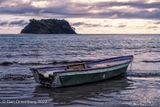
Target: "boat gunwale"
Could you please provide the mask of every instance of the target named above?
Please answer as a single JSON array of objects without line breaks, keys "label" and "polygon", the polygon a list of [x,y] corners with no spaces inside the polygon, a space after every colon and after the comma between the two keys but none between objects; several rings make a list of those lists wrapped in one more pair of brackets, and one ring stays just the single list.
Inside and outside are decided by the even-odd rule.
[{"label": "boat gunwale", "polygon": [[[84,63],[84,64],[92,64],[92,63],[98,63],[98,62],[101,62],[106,60],[118,59],[118,58],[129,57],[126,59],[125,60],[129,60],[128,62],[132,62],[133,59],[133,55],[128,55],[128,56],[121,56],[121,57],[112,57],[112,58],[106,58],[106,59],[98,59],[98,60],[92,60],[92,61],[88,61],[86,60],[86,61],[82,61],[82,63]],[[66,65],[61,65],[61,66],[54,66],[54,67],[40,67],[40,68],[31,68],[32,71],[37,70],[38,71],[40,70],[40,72],[44,72],[42,70],[49,69],[49,68],[59,68],[59,67],[66,67],[67,66],[67,64]],[[74,71],[74,70],[68,70],[68,71],[66,70],[55,72],[54,73],[58,73],[58,72],[65,72],[65,71],[70,72]],[[91,68],[91,69],[98,69],[103,67]],[[84,71],[89,69],[84,69],[84,70],[77,70],[77,71]],[[118,61],[114,61],[114,62],[118,62]],[[110,62],[106,62],[106,63],[110,63]],[[104,67],[103,68],[106,68],[106,66]],[[72,62],[70,62],[71,64]],[[114,65],[113,65],[114,66]],[[89,70],[90,70],[90,69]]]},{"label": "boat gunwale", "polygon": [[[77,70],[63,71],[57,72],[53,72],[53,74],[58,74],[67,73],[80,72],[84,73],[88,72],[89,71],[95,70],[106,69],[112,68],[118,66],[126,64],[128,64],[132,61],[128,61],[128,62],[123,63],[110,66],[101,67],[93,68],[82,70]],[[85,72],[85,71],[86,71],[86,72]]]}]

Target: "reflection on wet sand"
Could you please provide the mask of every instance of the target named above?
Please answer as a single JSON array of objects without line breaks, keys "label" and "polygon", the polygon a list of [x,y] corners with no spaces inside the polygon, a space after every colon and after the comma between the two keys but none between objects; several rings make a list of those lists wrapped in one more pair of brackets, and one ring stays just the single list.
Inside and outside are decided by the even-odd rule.
[{"label": "reflection on wet sand", "polygon": [[[39,86],[36,87],[34,93],[34,97],[37,97],[37,95],[47,95],[52,99],[52,103],[55,105],[71,105],[78,104],[74,101],[82,101],[82,102],[77,105],[79,105],[83,104],[84,106],[84,102],[83,101],[92,100],[95,102],[96,102],[96,98],[99,96],[108,97],[108,98],[113,97],[108,95],[108,94],[116,92],[123,90],[124,90],[132,83],[129,83],[127,79],[123,77],[118,77],[120,78],[114,78],[113,80],[109,80],[95,83],[83,85],[79,86],[63,88],[53,89],[46,88]],[[97,102],[99,102],[98,99],[97,100]],[[102,101],[104,100],[100,101],[100,102],[104,102]],[[104,101],[105,103],[106,101],[106,100]],[[89,105],[88,103],[87,105]]]}]

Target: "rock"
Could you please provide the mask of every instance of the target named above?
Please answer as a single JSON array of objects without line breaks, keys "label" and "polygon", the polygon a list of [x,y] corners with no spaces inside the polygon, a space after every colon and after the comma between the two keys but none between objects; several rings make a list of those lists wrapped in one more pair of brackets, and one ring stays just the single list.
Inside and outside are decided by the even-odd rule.
[{"label": "rock", "polygon": [[31,19],[28,25],[23,28],[25,29],[22,29],[21,33],[25,33],[36,34],[75,34],[77,33],[73,30],[75,29],[71,27],[69,23],[65,20],[49,19],[43,19],[39,20]]}]

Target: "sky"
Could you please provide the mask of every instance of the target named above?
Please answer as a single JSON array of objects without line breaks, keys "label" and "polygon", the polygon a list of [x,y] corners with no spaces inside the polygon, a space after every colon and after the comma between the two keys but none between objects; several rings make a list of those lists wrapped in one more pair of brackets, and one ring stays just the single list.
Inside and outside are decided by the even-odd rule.
[{"label": "sky", "polygon": [[68,21],[75,29],[77,33],[82,34],[160,34],[160,0],[0,0],[0,34],[16,34],[20,32],[23,27],[29,23],[29,19],[50,19],[48,18],[64,19]]}]

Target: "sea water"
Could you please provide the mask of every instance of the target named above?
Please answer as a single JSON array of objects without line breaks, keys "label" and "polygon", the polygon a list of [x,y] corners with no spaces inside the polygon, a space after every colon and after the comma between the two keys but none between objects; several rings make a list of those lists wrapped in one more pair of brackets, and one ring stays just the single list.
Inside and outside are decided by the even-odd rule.
[{"label": "sea water", "polygon": [[[123,106],[121,107],[130,106],[160,106],[160,35],[137,35],[133,34],[127,35],[72,35],[38,35],[26,34],[2,35],[1,33],[0,38],[0,105],[7,107],[13,106],[18,107],[25,106],[40,107],[45,105],[45,107],[60,106],[78,107],[87,106],[97,106],[108,107]],[[53,66],[54,64],[72,61],[90,60],[107,58],[115,56],[121,56],[124,55],[134,55],[134,59],[132,65],[128,67],[127,74],[125,77],[121,77],[112,79],[105,81],[84,85],[73,87],[55,89],[51,89],[42,87],[34,81],[30,68],[33,67]]]}]

